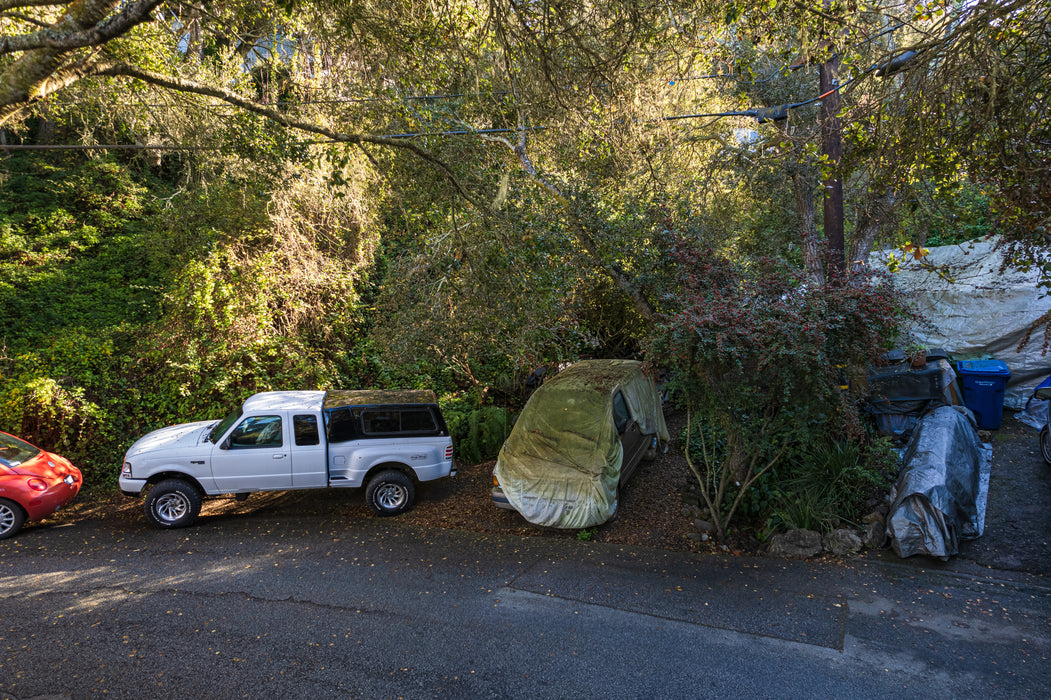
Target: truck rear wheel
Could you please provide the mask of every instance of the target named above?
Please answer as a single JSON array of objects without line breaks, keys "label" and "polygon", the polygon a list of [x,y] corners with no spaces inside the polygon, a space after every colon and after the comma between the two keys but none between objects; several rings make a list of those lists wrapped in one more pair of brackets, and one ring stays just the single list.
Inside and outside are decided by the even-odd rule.
[{"label": "truck rear wheel", "polygon": [[414,488],[412,480],[400,471],[394,470],[386,470],[380,472],[370,479],[366,488],[366,500],[370,508],[379,515],[384,516],[396,515],[407,510],[414,504]]},{"label": "truck rear wheel", "polygon": [[144,508],[147,519],[157,527],[166,529],[186,527],[193,523],[200,511],[202,500],[201,494],[195,486],[181,479],[169,479],[160,482],[151,488],[146,497]]}]

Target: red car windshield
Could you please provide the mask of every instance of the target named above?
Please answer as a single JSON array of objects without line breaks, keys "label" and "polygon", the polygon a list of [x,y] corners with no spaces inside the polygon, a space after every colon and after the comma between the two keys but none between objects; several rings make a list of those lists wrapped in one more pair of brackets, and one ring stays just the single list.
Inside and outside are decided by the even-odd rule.
[{"label": "red car windshield", "polygon": [[0,465],[7,467],[16,467],[39,454],[41,450],[32,445],[12,436],[6,434],[0,433]]}]

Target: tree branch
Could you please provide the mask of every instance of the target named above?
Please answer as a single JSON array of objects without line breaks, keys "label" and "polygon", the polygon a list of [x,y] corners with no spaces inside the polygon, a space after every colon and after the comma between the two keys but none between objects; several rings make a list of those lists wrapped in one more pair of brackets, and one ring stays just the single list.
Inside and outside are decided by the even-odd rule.
[{"label": "tree branch", "polygon": [[[69,52],[51,48],[38,48],[26,52],[0,73],[0,126],[4,125],[12,116],[19,113],[27,104],[46,95],[41,89],[60,70]],[[116,0],[75,0],[49,30],[60,35],[77,32],[102,21],[113,8]],[[150,3],[159,0],[145,0]]]},{"label": "tree branch", "polygon": [[309,121],[298,119],[276,109],[259,104],[227,89],[198,83],[173,76],[156,73],[128,63],[119,62],[97,65],[93,73],[99,76],[128,77],[171,90],[213,97],[269,119],[283,126],[322,136],[335,142],[354,144],[375,144],[410,152],[440,171],[460,195],[485,216],[489,209],[486,204],[471,194],[447,164],[429,151],[406,140],[379,136],[340,132]]},{"label": "tree branch", "polygon": [[[47,49],[64,52],[87,46],[97,46],[122,35],[134,27],[148,20],[150,14],[163,0],[138,0],[127,5],[118,13],[105,21],[99,21],[117,4],[116,0],[82,0],[71,5],[69,10],[53,25],[46,29],[21,36],[9,37],[0,37],[0,54]],[[84,7],[83,17],[75,13],[77,4]],[[88,29],[84,26],[95,24]],[[95,20],[88,19],[97,16]]]},{"label": "tree branch", "polygon": [[12,9],[21,9],[31,7],[54,7],[66,5],[67,2],[60,0],[0,0],[0,13]]}]

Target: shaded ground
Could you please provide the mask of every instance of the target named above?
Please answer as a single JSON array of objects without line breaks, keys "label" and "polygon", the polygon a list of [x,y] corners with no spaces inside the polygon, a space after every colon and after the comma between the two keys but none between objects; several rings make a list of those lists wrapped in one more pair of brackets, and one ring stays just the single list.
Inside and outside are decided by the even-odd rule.
[{"label": "shaded ground", "polygon": [[[692,529],[692,518],[682,514],[681,492],[690,475],[682,455],[674,447],[651,463],[643,462],[634,478],[623,491],[617,519],[584,533],[534,527],[515,513],[497,509],[490,500],[492,462],[462,466],[455,478],[423,484],[417,489],[417,506],[396,519],[412,525],[487,533],[577,539],[678,551],[711,550],[715,543],[697,543],[685,537]],[[963,544],[961,554],[946,564],[918,556],[905,560],[905,564],[938,568],[985,567],[1044,575],[1051,575],[1051,468],[1044,464],[1038,449],[1036,431],[1018,422],[1006,411],[1003,427],[988,437],[995,446],[985,533],[981,539]],[[324,490],[254,494],[242,503],[229,497],[205,502],[201,520],[221,520],[225,518],[319,516],[327,521],[377,517],[365,506],[363,490]],[[121,518],[145,526],[140,501],[114,493],[85,499],[50,521],[26,527],[45,527],[56,520],[69,521],[92,518]],[[754,553],[755,543],[740,541],[733,546],[739,552]],[[867,556],[898,560],[890,548]],[[675,436],[682,420],[673,416],[668,421]]]}]

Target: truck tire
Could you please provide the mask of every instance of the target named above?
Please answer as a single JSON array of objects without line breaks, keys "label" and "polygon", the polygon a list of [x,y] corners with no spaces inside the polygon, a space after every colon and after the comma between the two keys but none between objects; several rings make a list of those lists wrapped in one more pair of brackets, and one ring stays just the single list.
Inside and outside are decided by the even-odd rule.
[{"label": "truck tire", "polygon": [[147,519],[156,527],[166,529],[186,527],[193,523],[200,511],[202,500],[201,494],[195,486],[181,479],[170,479],[159,482],[151,488],[146,497],[144,508]]},{"label": "truck tire", "polygon": [[1051,465],[1051,432],[1049,432],[1049,428],[1046,424],[1041,430],[1040,435],[1040,443],[1042,456],[1046,464]]},{"label": "truck tire", "polygon": [[380,472],[370,479],[366,488],[366,500],[370,508],[377,514],[383,516],[396,515],[409,509],[414,504],[414,488],[412,480],[400,471],[391,469]]},{"label": "truck tire", "polygon": [[16,503],[7,499],[0,498],[0,540],[8,538],[16,534],[22,527],[26,519],[26,512]]}]

